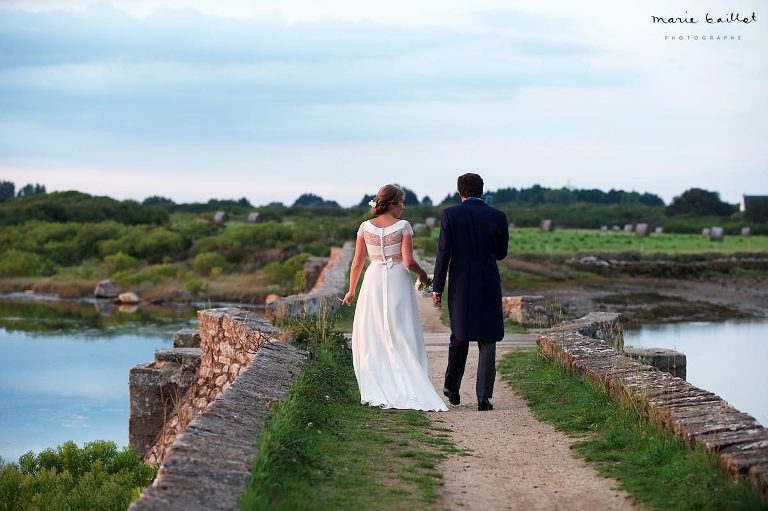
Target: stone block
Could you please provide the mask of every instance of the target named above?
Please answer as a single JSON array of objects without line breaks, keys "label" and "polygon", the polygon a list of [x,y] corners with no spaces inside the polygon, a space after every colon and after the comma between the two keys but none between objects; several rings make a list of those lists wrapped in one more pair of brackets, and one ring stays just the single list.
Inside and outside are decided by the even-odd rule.
[{"label": "stone block", "polygon": [[682,353],[670,349],[656,348],[632,348],[624,347],[624,353],[631,358],[636,359],[645,364],[652,366],[669,373],[677,377],[684,379],[686,378],[686,356]]},{"label": "stone block", "polygon": [[110,280],[101,280],[97,285],[94,290],[94,296],[98,298],[114,298],[118,296],[118,291],[116,285]]},{"label": "stone block", "polygon": [[181,329],[173,334],[173,345],[177,348],[200,348],[200,335],[198,329],[185,328],[187,329]]}]

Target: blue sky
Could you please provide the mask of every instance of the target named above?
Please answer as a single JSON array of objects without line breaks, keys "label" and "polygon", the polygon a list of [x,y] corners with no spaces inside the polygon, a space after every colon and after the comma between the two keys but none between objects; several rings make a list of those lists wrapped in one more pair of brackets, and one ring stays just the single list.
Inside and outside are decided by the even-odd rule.
[{"label": "blue sky", "polygon": [[[436,200],[453,191],[457,174],[472,170],[484,176],[487,188],[530,185],[617,188],[657,193],[667,200],[693,186],[719,191],[724,199],[736,203],[741,193],[767,193],[768,133],[768,21],[758,1],[739,1],[739,13],[757,13],[758,22],[748,25],[654,25],[650,15],[698,17],[733,11],[734,4],[723,1],[552,2],[477,0],[362,2],[155,0],[92,2],[85,0],[0,0],[0,179],[45,184],[49,190],[73,189],[135,200],[157,194],[183,201],[246,197],[256,204],[292,200],[309,190],[349,206],[387,182],[397,182]],[[740,41],[693,40],[702,36],[742,36]],[[668,41],[671,35],[692,36],[692,40]]]}]

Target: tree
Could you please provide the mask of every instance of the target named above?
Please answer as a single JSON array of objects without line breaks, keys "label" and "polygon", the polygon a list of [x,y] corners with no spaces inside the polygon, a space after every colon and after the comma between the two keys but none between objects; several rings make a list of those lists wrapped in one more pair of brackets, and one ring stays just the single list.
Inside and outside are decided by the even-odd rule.
[{"label": "tree", "polygon": [[321,197],[310,193],[303,194],[294,202],[293,207],[301,206],[306,207],[319,207],[336,208],[340,208],[339,204],[335,201],[325,200]]},{"label": "tree", "polygon": [[425,195],[422,199],[421,201],[421,205],[430,207],[433,206],[433,203],[430,197]]},{"label": "tree", "polygon": [[748,220],[756,222],[768,222],[768,198],[763,200],[752,200],[749,205],[746,212],[745,216]]},{"label": "tree", "polygon": [[27,197],[37,195],[45,194],[46,190],[45,186],[38,184],[33,185],[31,184],[27,184],[18,191],[17,197]]},{"label": "tree", "polygon": [[719,192],[712,192],[698,188],[694,188],[684,191],[682,195],[674,197],[672,203],[665,209],[670,216],[683,214],[706,215],[728,216],[735,212],[736,207],[720,200]]},{"label": "tree", "polygon": [[368,203],[375,198],[375,196],[366,194],[363,197],[358,205],[360,207],[368,207],[369,205]]},{"label": "tree", "polygon": [[15,183],[8,181],[2,181],[0,184],[0,202],[4,202],[11,199],[15,198]]},{"label": "tree", "polygon": [[146,198],[142,201],[142,205],[148,206],[149,205],[175,205],[174,201],[168,198],[160,196],[151,196]]}]

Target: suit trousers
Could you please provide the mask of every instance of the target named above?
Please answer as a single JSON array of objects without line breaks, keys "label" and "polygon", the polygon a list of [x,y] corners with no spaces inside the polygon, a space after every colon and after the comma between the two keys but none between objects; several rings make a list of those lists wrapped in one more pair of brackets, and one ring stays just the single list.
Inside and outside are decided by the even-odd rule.
[{"label": "suit trousers", "polygon": [[[496,342],[482,342],[478,341],[479,354],[476,387],[476,392],[478,400],[485,398],[492,399],[496,372],[495,366],[496,352]],[[456,340],[452,333],[450,340],[448,362],[445,377],[444,387],[454,393],[458,394],[465,369],[469,346],[469,342]]]}]

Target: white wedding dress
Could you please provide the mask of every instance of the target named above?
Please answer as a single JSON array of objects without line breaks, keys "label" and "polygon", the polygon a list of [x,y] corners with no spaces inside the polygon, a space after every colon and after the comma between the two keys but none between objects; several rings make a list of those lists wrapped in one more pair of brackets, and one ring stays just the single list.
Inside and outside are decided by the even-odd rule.
[{"label": "white wedding dress", "polygon": [[403,236],[413,236],[413,230],[407,221],[401,220],[388,227],[379,229],[369,221],[362,222],[357,235],[364,237],[370,264],[364,275],[354,317],[352,337],[353,362],[363,404],[388,408],[447,411],[446,405],[435,391],[428,377],[427,358],[415,291],[409,271],[403,263],[401,248]]}]

